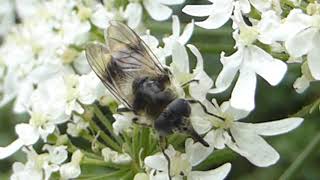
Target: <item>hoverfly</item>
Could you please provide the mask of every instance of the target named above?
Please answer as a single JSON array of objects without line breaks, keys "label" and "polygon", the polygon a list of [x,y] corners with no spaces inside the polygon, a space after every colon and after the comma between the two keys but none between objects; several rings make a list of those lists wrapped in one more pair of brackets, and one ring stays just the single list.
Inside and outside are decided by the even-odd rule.
[{"label": "hoverfly", "polygon": [[119,102],[126,107],[118,111],[130,111],[139,116],[144,116],[153,121],[153,126],[161,137],[164,137],[175,132],[181,132],[191,136],[195,140],[208,147],[208,144],[193,128],[190,121],[191,108],[190,103],[195,101],[190,101],[178,97],[171,83],[174,78],[168,69],[163,67],[150,49],[136,33],[126,25],[117,21],[111,21],[109,26],[105,31],[105,35],[106,45],[98,43],[92,43],[87,46],[86,51],[86,56],[90,66],[106,87],[110,92]]}]

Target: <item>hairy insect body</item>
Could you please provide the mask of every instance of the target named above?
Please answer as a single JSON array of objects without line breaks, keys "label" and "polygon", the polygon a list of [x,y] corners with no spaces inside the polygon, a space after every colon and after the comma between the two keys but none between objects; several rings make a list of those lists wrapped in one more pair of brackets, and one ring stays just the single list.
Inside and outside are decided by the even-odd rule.
[{"label": "hairy insect body", "polygon": [[166,87],[166,81],[170,81],[168,77],[161,77],[155,78],[145,77],[140,79],[136,79],[133,83],[133,91],[135,95],[135,99],[133,104],[133,108],[135,112],[139,115],[142,113],[154,120],[154,126],[161,136],[165,136],[172,133],[176,131],[182,130],[185,125],[186,118],[190,116],[191,110],[189,103],[185,100],[181,99],[177,99],[176,95],[172,91],[171,89]]},{"label": "hairy insect body", "polygon": [[191,108],[189,104],[186,100],[180,98],[174,100],[164,109],[156,120],[154,125],[155,127],[158,131],[160,135],[165,136],[174,132],[184,132],[188,131],[189,121],[189,117],[191,113]]},{"label": "hairy insect body", "polygon": [[133,110],[139,115],[144,113],[153,119],[157,117],[160,113],[170,102],[174,100],[175,96],[171,91],[171,90],[166,87],[164,80],[159,77],[151,78],[153,77],[143,77],[138,79],[137,79],[133,82],[132,86],[135,99],[134,98],[133,105]]},{"label": "hairy insect body", "polygon": [[188,100],[180,98],[183,90],[178,88],[169,70],[162,66],[150,49],[139,37],[136,33],[127,26],[119,22],[111,22],[110,27],[105,31],[106,44],[92,43],[86,48],[86,57],[91,67],[109,91],[128,111],[132,111],[143,119],[149,119],[153,122],[147,124],[152,124],[162,138],[175,132],[181,132],[189,135],[204,145],[209,146],[200,135],[195,132],[191,124],[190,118],[191,108]]}]

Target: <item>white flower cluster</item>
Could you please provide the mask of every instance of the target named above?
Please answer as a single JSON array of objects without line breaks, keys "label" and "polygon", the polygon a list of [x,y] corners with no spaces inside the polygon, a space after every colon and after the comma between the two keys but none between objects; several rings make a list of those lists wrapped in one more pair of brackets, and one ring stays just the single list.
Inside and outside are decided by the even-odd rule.
[{"label": "white flower cluster", "polygon": [[[272,86],[279,84],[287,72],[287,63],[301,63],[302,75],[293,85],[298,92],[303,92],[309,85],[311,81],[320,80],[320,62],[318,58],[320,43],[320,6],[316,3],[310,3],[304,12],[299,8],[290,10],[284,18],[279,0],[210,0],[210,5],[186,5],[182,11],[193,16],[209,17],[205,21],[188,23],[182,32],[178,16],[173,15],[169,6],[184,3],[184,0],[130,0],[123,4],[114,0],[92,1],[64,0],[34,1],[17,1],[14,5],[4,0],[6,7],[0,6],[0,36],[4,35],[4,41],[0,48],[0,107],[14,100],[14,113],[29,113],[30,117],[29,122],[17,124],[15,128],[18,138],[6,147],[0,147],[0,159],[6,158],[22,148],[27,155],[27,163],[16,162],[13,166],[13,173],[10,179],[50,179],[51,173],[59,173],[61,179],[72,179],[81,175],[80,162],[87,155],[79,150],[69,149],[67,135],[73,137],[89,136],[90,132],[98,128],[88,120],[86,105],[90,105],[97,101],[105,105],[114,100],[88,65],[85,57],[84,48],[87,42],[95,40],[101,41],[102,37],[101,30],[107,28],[110,20],[126,21],[129,26],[136,30],[165,67],[168,67],[175,78],[173,83],[180,97],[194,99],[202,103],[207,110],[217,116],[209,115],[200,104],[192,104],[191,122],[195,130],[204,137],[210,146],[206,147],[190,139],[185,140],[185,152],[179,152],[170,145],[165,151],[170,159],[170,169],[168,169],[168,162],[163,154],[157,153],[138,160],[145,173],[136,173],[134,179],[169,179],[168,174],[175,179],[224,179],[232,167],[229,162],[215,169],[207,171],[196,171],[192,169],[203,161],[217,149],[229,148],[246,158],[253,164],[260,167],[270,166],[278,161],[280,155],[261,137],[276,135],[291,131],[302,123],[302,118],[294,117],[270,122],[256,123],[241,122],[255,107],[255,94],[258,74]],[[227,57],[223,51],[220,59],[223,68],[214,82],[204,70],[204,60],[199,50],[193,45],[187,43],[193,34],[194,24],[207,29],[216,29],[225,24],[229,19],[232,20],[233,36],[235,43],[235,52]],[[92,143],[102,148],[98,156],[107,163],[127,164],[137,160],[125,151],[125,146],[117,149],[117,145],[110,143],[110,139],[116,139],[127,132],[131,133],[134,125],[132,121],[133,113],[112,114],[116,121],[112,125],[112,131],[110,137],[102,132],[101,137],[113,148],[97,143],[100,130]],[[153,20],[162,21],[172,17],[172,35],[164,37],[162,47],[157,38],[145,32],[143,20],[144,10]],[[229,101],[218,104],[215,99],[208,100],[205,95],[223,92],[229,88],[236,77],[237,79]],[[40,140],[44,143],[40,155],[31,147]],[[14,20],[14,13],[20,17],[21,23],[6,29]],[[190,67],[188,51],[196,58],[195,68]],[[59,131],[58,126],[66,123],[66,135]],[[291,56],[285,61],[274,54],[285,54]],[[189,83],[187,92],[181,85],[197,79],[199,82]],[[254,10],[260,17],[246,17]],[[54,136],[57,140],[52,145],[49,136]],[[168,56],[173,60],[170,64],[165,63]],[[293,1],[298,8],[300,3]],[[66,162],[69,154],[71,161]]]}]

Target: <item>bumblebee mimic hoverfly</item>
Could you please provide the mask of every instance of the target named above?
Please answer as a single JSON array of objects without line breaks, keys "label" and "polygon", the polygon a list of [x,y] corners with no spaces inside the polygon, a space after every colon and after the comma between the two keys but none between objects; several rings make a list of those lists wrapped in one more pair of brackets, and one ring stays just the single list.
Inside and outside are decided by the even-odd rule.
[{"label": "bumblebee mimic hoverfly", "polygon": [[152,125],[156,130],[160,137],[164,137],[175,132],[180,132],[188,135],[208,148],[208,144],[193,128],[190,121],[191,108],[190,104],[196,100],[187,100],[183,98],[179,98],[171,84],[173,77],[169,70],[163,67],[150,49],[136,33],[126,25],[117,21],[111,21],[109,26],[105,31],[105,36],[106,44],[94,43],[89,44],[86,49],[86,56],[90,66],[113,96],[124,106],[120,111],[131,111],[139,116],[144,116],[153,121]]}]

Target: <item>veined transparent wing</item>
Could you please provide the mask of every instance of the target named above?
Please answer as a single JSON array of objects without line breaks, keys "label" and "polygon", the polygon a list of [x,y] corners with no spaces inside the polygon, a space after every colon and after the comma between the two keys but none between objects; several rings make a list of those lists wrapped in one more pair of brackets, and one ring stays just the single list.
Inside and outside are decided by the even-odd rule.
[{"label": "veined transparent wing", "polygon": [[117,21],[112,21],[109,27],[105,32],[106,45],[98,43],[92,43],[87,46],[86,51],[86,57],[91,67],[107,88],[114,96],[117,99],[128,108],[132,109],[133,100],[134,96],[132,90],[132,83],[137,78],[148,76],[155,77],[167,73],[158,61],[156,57],[144,42],[139,37],[136,33],[127,26]]}]

